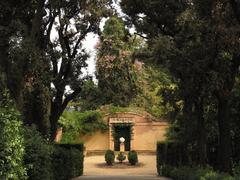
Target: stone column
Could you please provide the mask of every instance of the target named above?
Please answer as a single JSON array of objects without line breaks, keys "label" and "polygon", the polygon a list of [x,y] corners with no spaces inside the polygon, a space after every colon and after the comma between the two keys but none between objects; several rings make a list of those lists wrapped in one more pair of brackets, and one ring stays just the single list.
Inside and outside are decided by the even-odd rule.
[{"label": "stone column", "polygon": [[112,125],[113,124],[109,123],[109,149],[114,151],[114,140],[112,136]]},{"label": "stone column", "polygon": [[125,152],[125,146],[124,142],[122,143],[120,143],[120,152]]},{"label": "stone column", "polygon": [[135,150],[135,139],[134,141],[135,137],[133,136],[137,135],[135,133],[135,124],[133,124],[132,129],[132,131],[130,143],[130,150]]}]

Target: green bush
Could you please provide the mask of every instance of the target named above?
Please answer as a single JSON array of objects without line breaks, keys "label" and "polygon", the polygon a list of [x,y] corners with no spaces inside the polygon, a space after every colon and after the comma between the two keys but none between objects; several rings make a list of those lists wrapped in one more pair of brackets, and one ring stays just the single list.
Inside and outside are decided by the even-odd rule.
[{"label": "green bush", "polygon": [[167,165],[163,165],[161,169],[161,175],[172,178],[172,179],[177,180],[237,180],[237,179],[227,174],[219,173],[218,173],[214,171],[210,168],[189,167],[184,166],[182,167],[175,167]]},{"label": "green bush", "polygon": [[138,164],[138,155],[136,151],[129,151],[128,156],[128,160],[131,165],[136,165],[137,162]]},{"label": "green bush", "polygon": [[63,133],[61,141],[61,143],[66,144],[71,143],[80,143],[79,134],[87,135],[91,135],[98,131],[102,131],[103,132],[107,130],[108,129],[108,125],[103,121],[102,115],[100,112],[96,111],[87,111],[83,112],[75,111],[64,111],[64,112],[60,119],[60,123],[63,128]]},{"label": "green bush", "polygon": [[115,156],[114,151],[110,150],[107,150],[105,153],[105,160],[107,164],[108,165],[112,165],[114,162]]},{"label": "green bush", "polygon": [[83,174],[83,163],[84,159],[83,150],[83,144],[74,145],[66,144],[57,144],[54,146],[53,157],[53,168],[54,178],[60,180],[64,180],[79,176]]},{"label": "green bush", "polygon": [[184,165],[188,164],[189,159],[188,159],[186,151],[183,146],[180,143],[168,141],[166,142],[158,142],[157,145],[157,149],[156,153],[157,157],[157,170],[159,175],[160,173],[160,168],[164,165],[168,164],[169,165],[175,166]]},{"label": "green bush", "polygon": [[122,152],[120,152],[117,157],[117,159],[118,159],[121,164],[126,158],[125,154]]},{"label": "green bush", "polygon": [[52,160],[51,155],[52,157],[53,146],[43,137],[41,135],[36,129],[33,125],[32,127],[27,127],[26,126],[24,135],[25,139],[25,143],[26,151],[24,158],[25,164],[27,168],[27,174],[30,180],[48,180],[53,179],[52,166]]},{"label": "green bush", "polygon": [[0,179],[26,179],[26,168],[24,167],[23,160],[24,153],[25,149],[24,146],[23,129],[19,114],[16,111],[13,107],[14,106],[4,104],[0,104]]},{"label": "green bush", "polygon": [[236,166],[235,164],[233,171],[234,177],[236,177],[237,180],[240,180],[240,164],[239,162]]}]

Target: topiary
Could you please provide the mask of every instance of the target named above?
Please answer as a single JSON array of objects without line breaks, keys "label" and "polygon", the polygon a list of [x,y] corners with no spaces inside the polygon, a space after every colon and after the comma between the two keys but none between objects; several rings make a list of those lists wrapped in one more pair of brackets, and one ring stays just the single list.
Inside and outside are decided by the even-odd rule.
[{"label": "topiary", "polygon": [[136,165],[137,162],[138,164],[138,155],[136,151],[129,151],[128,156],[128,160],[131,165]]},{"label": "topiary", "polygon": [[105,153],[105,160],[108,166],[109,165],[113,165],[113,164],[115,157],[114,151],[110,150],[107,150]]},{"label": "topiary", "polygon": [[121,164],[126,158],[125,154],[122,152],[120,152],[117,157],[117,159],[118,159]]}]

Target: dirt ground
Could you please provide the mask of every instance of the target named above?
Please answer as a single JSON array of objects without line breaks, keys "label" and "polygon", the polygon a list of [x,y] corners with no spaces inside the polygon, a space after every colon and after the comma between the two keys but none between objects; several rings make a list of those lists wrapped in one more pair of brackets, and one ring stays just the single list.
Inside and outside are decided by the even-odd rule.
[{"label": "dirt ground", "polygon": [[89,156],[85,157],[84,168],[84,175],[87,176],[106,175],[152,175],[156,176],[157,175],[156,164],[156,156],[154,155],[139,155],[138,160],[139,158],[139,164],[136,166],[131,166],[127,163],[126,159],[123,164],[119,164],[118,162],[113,166],[106,166],[105,164],[104,155],[99,155],[97,156]]}]

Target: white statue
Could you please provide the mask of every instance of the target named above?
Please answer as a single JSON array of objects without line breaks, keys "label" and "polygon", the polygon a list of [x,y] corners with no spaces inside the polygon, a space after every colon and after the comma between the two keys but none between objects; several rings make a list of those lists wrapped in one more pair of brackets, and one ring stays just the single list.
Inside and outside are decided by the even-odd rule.
[{"label": "white statue", "polygon": [[121,137],[119,139],[121,143],[124,143],[125,142],[125,138]]}]

